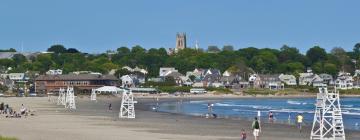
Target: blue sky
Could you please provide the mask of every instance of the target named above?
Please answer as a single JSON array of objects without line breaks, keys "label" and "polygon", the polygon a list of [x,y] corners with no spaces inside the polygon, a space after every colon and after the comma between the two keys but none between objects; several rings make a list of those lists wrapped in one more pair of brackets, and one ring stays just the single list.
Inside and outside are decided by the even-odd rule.
[{"label": "blue sky", "polygon": [[129,46],[140,45],[146,48],[157,48],[162,47],[169,48],[175,46],[175,36],[177,32],[187,32],[188,46],[194,46],[197,39],[201,47],[206,48],[210,45],[224,46],[228,44],[233,45],[236,49],[253,46],[260,48],[279,48],[284,44],[299,48],[303,52],[316,44],[329,50],[334,47],[342,47],[347,50],[351,50],[356,42],[360,42],[360,17],[358,9],[360,4],[358,0],[341,1],[337,0],[301,0],[297,1],[287,0],[226,0],[220,1],[212,0],[105,0],[1,0],[0,4],[0,48],[3,49],[12,47],[21,50],[21,43],[25,51],[45,51],[51,44],[63,44],[68,48],[76,48],[81,51],[95,53],[113,50],[121,46]]}]

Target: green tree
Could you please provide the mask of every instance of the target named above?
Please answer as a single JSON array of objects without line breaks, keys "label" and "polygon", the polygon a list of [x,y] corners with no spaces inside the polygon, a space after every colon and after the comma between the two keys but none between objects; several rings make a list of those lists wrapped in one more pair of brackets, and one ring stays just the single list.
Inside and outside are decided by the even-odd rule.
[{"label": "green tree", "polygon": [[317,62],[313,64],[312,67],[313,72],[318,73],[323,73],[324,72],[323,68],[323,64],[321,62]]},{"label": "green tree", "polygon": [[314,46],[316,47],[311,48],[307,51],[306,55],[309,59],[311,63],[315,63],[319,61],[324,61],[326,58],[327,54],[325,50],[325,49],[322,48],[318,46]]},{"label": "green tree", "polygon": [[51,47],[46,50],[49,52],[54,52],[56,54],[62,53],[66,53],[68,51],[66,49],[63,45],[59,44],[55,44],[57,45],[52,45]]},{"label": "green tree", "polygon": [[276,56],[271,52],[269,51],[262,51],[264,52],[259,52],[261,53],[257,55],[251,60],[251,64],[255,67],[254,68],[257,72],[266,73],[271,73],[275,71],[278,65],[278,60]]},{"label": "green tree", "polygon": [[17,54],[13,55],[12,59],[13,59],[16,65],[19,65],[26,62],[27,60],[25,56],[21,54]]},{"label": "green tree", "polygon": [[301,58],[301,54],[300,54],[298,49],[294,47],[290,47],[286,45],[283,45],[280,50],[279,57],[279,62],[283,62],[298,61],[299,58]]},{"label": "green tree", "polygon": [[122,46],[124,47],[121,47],[117,49],[117,53],[121,55],[126,55],[130,53],[130,49],[129,48]]},{"label": "green tree", "polygon": [[331,50],[331,54],[335,56],[340,63],[340,66],[342,70],[345,70],[345,66],[348,61],[350,61],[350,59],[347,54],[345,50],[344,49],[339,47],[336,47]]},{"label": "green tree", "polygon": [[11,49],[0,49],[0,52],[15,52],[17,51],[13,48],[9,48]]},{"label": "green tree", "polygon": [[81,52],[74,48],[69,48],[68,50],[67,48],[67,53],[79,53]]},{"label": "green tree", "polygon": [[338,70],[336,65],[334,64],[329,63],[325,63],[324,66],[324,72],[331,75],[335,76],[337,74]]},{"label": "green tree", "polygon": [[355,45],[353,49],[354,55],[355,55],[355,59],[359,59],[360,57],[360,43],[359,43],[355,44]]}]

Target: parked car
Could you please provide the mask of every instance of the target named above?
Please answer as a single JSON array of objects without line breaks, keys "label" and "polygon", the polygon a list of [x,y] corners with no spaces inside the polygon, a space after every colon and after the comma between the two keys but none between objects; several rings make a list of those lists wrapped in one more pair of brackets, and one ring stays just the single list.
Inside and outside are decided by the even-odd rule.
[{"label": "parked car", "polygon": [[31,97],[34,97],[38,95],[35,93],[29,93],[30,98]]},{"label": "parked car", "polygon": [[0,93],[0,97],[3,96],[5,95],[2,93]]}]

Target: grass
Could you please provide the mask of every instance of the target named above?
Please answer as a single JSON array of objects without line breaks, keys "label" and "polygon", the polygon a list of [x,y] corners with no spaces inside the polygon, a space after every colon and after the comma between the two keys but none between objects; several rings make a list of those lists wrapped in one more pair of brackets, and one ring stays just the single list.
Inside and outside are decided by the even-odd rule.
[{"label": "grass", "polygon": [[346,90],[339,90],[339,93],[342,95],[360,95],[360,89],[350,89]]},{"label": "grass", "polygon": [[0,140],[19,140],[16,138],[12,137],[8,137],[0,136]]},{"label": "grass", "polygon": [[276,95],[274,94],[278,91],[266,89],[259,89],[249,88],[251,89],[247,89],[243,91],[245,93],[251,95]]}]

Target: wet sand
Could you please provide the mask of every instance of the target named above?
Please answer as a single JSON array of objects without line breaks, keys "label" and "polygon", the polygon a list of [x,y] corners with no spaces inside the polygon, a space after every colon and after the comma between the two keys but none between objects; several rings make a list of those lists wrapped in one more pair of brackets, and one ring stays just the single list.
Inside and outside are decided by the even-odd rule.
[{"label": "wet sand", "polygon": [[[136,99],[140,102],[135,106],[136,110],[136,119],[118,119],[118,115],[120,106],[120,98],[116,97],[99,97],[97,102],[93,102],[87,97],[77,97],[77,111],[68,111],[61,106],[57,106],[54,102],[48,102],[48,98],[44,97],[22,98],[13,97],[11,98],[0,98],[0,102],[8,103],[18,111],[22,103],[32,110],[36,110],[36,115],[25,118],[5,118],[4,115],[0,115],[0,135],[16,137],[22,140],[49,140],[47,139],[62,140],[74,139],[81,140],[96,140],[100,139],[113,140],[123,139],[126,140],[130,139],[135,140],[157,140],[161,139],[182,140],[239,140],[241,129],[245,129],[248,136],[248,140],[253,140],[251,129],[251,122],[243,120],[217,119],[207,119],[198,117],[167,113],[149,111],[149,104],[155,100],[151,98],[146,98]],[[262,132],[260,135],[262,140],[276,140],[280,139],[293,140],[298,140],[309,139],[310,127],[305,127],[304,133],[299,133],[295,126],[280,124],[262,124]],[[347,140],[356,140],[360,139],[360,131],[346,131]],[[177,100],[177,98],[161,98],[160,101],[172,101]],[[112,104],[113,110],[108,110],[109,103]]]}]

